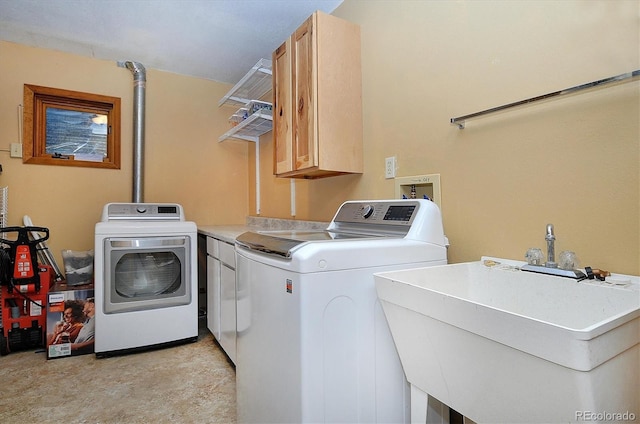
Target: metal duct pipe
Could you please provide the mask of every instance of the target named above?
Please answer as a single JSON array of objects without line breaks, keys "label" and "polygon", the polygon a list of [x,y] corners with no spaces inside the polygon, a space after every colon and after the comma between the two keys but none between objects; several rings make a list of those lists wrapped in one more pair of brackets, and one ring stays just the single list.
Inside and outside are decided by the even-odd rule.
[{"label": "metal duct pipe", "polygon": [[133,176],[133,185],[132,202],[141,204],[144,200],[143,188],[144,190],[144,150],[145,128],[145,109],[146,71],[144,67],[141,63],[130,61],[118,62],[118,66],[127,68],[133,73],[134,83],[134,114],[133,119],[134,135]]}]

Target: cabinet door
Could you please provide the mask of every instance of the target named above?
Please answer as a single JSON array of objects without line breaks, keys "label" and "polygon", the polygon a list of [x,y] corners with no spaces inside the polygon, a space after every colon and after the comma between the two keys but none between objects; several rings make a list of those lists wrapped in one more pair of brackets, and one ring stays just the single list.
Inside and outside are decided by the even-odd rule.
[{"label": "cabinet door", "polygon": [[314,14],[299,27],[294,34],[292,43],[293,85],[293,94],[295,111],[293,117],[293,134],[294,140],[295,170],[305,169],[318,165],[318,159],[316,130],[316,118],[317,114],[316,105],[316,70],[314,58],[315,52],[315,45]]},{"label": "cabinet door", "polygon": [[212,256],[207,255],[207,327],[212,333],[216,340],[220,341],[220,261]]},{"label": "cabinet door", "polygon": [[221,334],[220,343],[228,356],[235,365],[236,359],[236,293],[235,270],[223,264],[221,266],[221,317],[220,322]]},{"label": "cabinet door", "polygon": [[276,174],[281,174],[294,170],[293,163],[293,131],[291,97],[293,88],[292,83],[291,55],[290,50],[290,39],[284,43],[273,53],[272,62],[273,104],[273,137],[275,145],[274,152],[274,169]]}]

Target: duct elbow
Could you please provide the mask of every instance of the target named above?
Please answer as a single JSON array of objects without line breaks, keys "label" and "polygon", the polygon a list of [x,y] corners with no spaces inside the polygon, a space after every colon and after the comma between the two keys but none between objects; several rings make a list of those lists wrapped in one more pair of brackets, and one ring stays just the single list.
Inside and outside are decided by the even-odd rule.
[{"label": "duct elbow", "polygon": [[146,81],[146,69],[141,63],[132,61],[120,61],[116,63],[119,65],[117,66],[129,69],[133,74],[135,80],[141,80]]}]

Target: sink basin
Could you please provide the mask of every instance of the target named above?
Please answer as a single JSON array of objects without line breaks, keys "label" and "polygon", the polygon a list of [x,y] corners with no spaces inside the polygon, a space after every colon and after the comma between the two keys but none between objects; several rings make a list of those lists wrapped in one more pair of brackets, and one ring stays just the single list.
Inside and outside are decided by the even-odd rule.
[{"label": "sink basin", "polygon": [[[585,421],[588,413],[625,413],[640,417],[638,401],[640,390],[640,294],[637,277],[628,277],[630,282],[625,288],[587,281],[580,282],[562,277],[518,271],[518,263],[498,259],[498,266],[491,260],[375,274],[376,288],[408,380],[412,386],[412,403],[423,405],[426,401],[417,397],[428,394],[477,422],[560,422]],[[422,412],[412,406],[412,416]]]}]

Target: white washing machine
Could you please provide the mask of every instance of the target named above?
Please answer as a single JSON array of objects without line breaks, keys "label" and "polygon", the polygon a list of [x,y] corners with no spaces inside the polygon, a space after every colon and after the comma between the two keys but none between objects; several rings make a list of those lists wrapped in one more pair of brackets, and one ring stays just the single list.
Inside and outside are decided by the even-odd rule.
[{"label": "white washing machine", "polygon": [[182,206],[177,204],[127,203],[111,203],[104,206],[101,222],[95,225],[95,352],[98,357],[180,342],[197,340],[198,332],[197,277],[197,224],[185,220]]},{"label": "white washing machine", "polygon": [[410,267],[446,264],[446,239],[438,206],[427,200],[391,200],[387,201],[353,201],[342,204],[326,231],[313,232],[287,231],[248,232],[239,236],[236,243],[237,301],[238,318],[236,376],[238,422],[319,423],[401,423],[410,421],[410,391],[383,312],[376,294],[373,273]]}]

